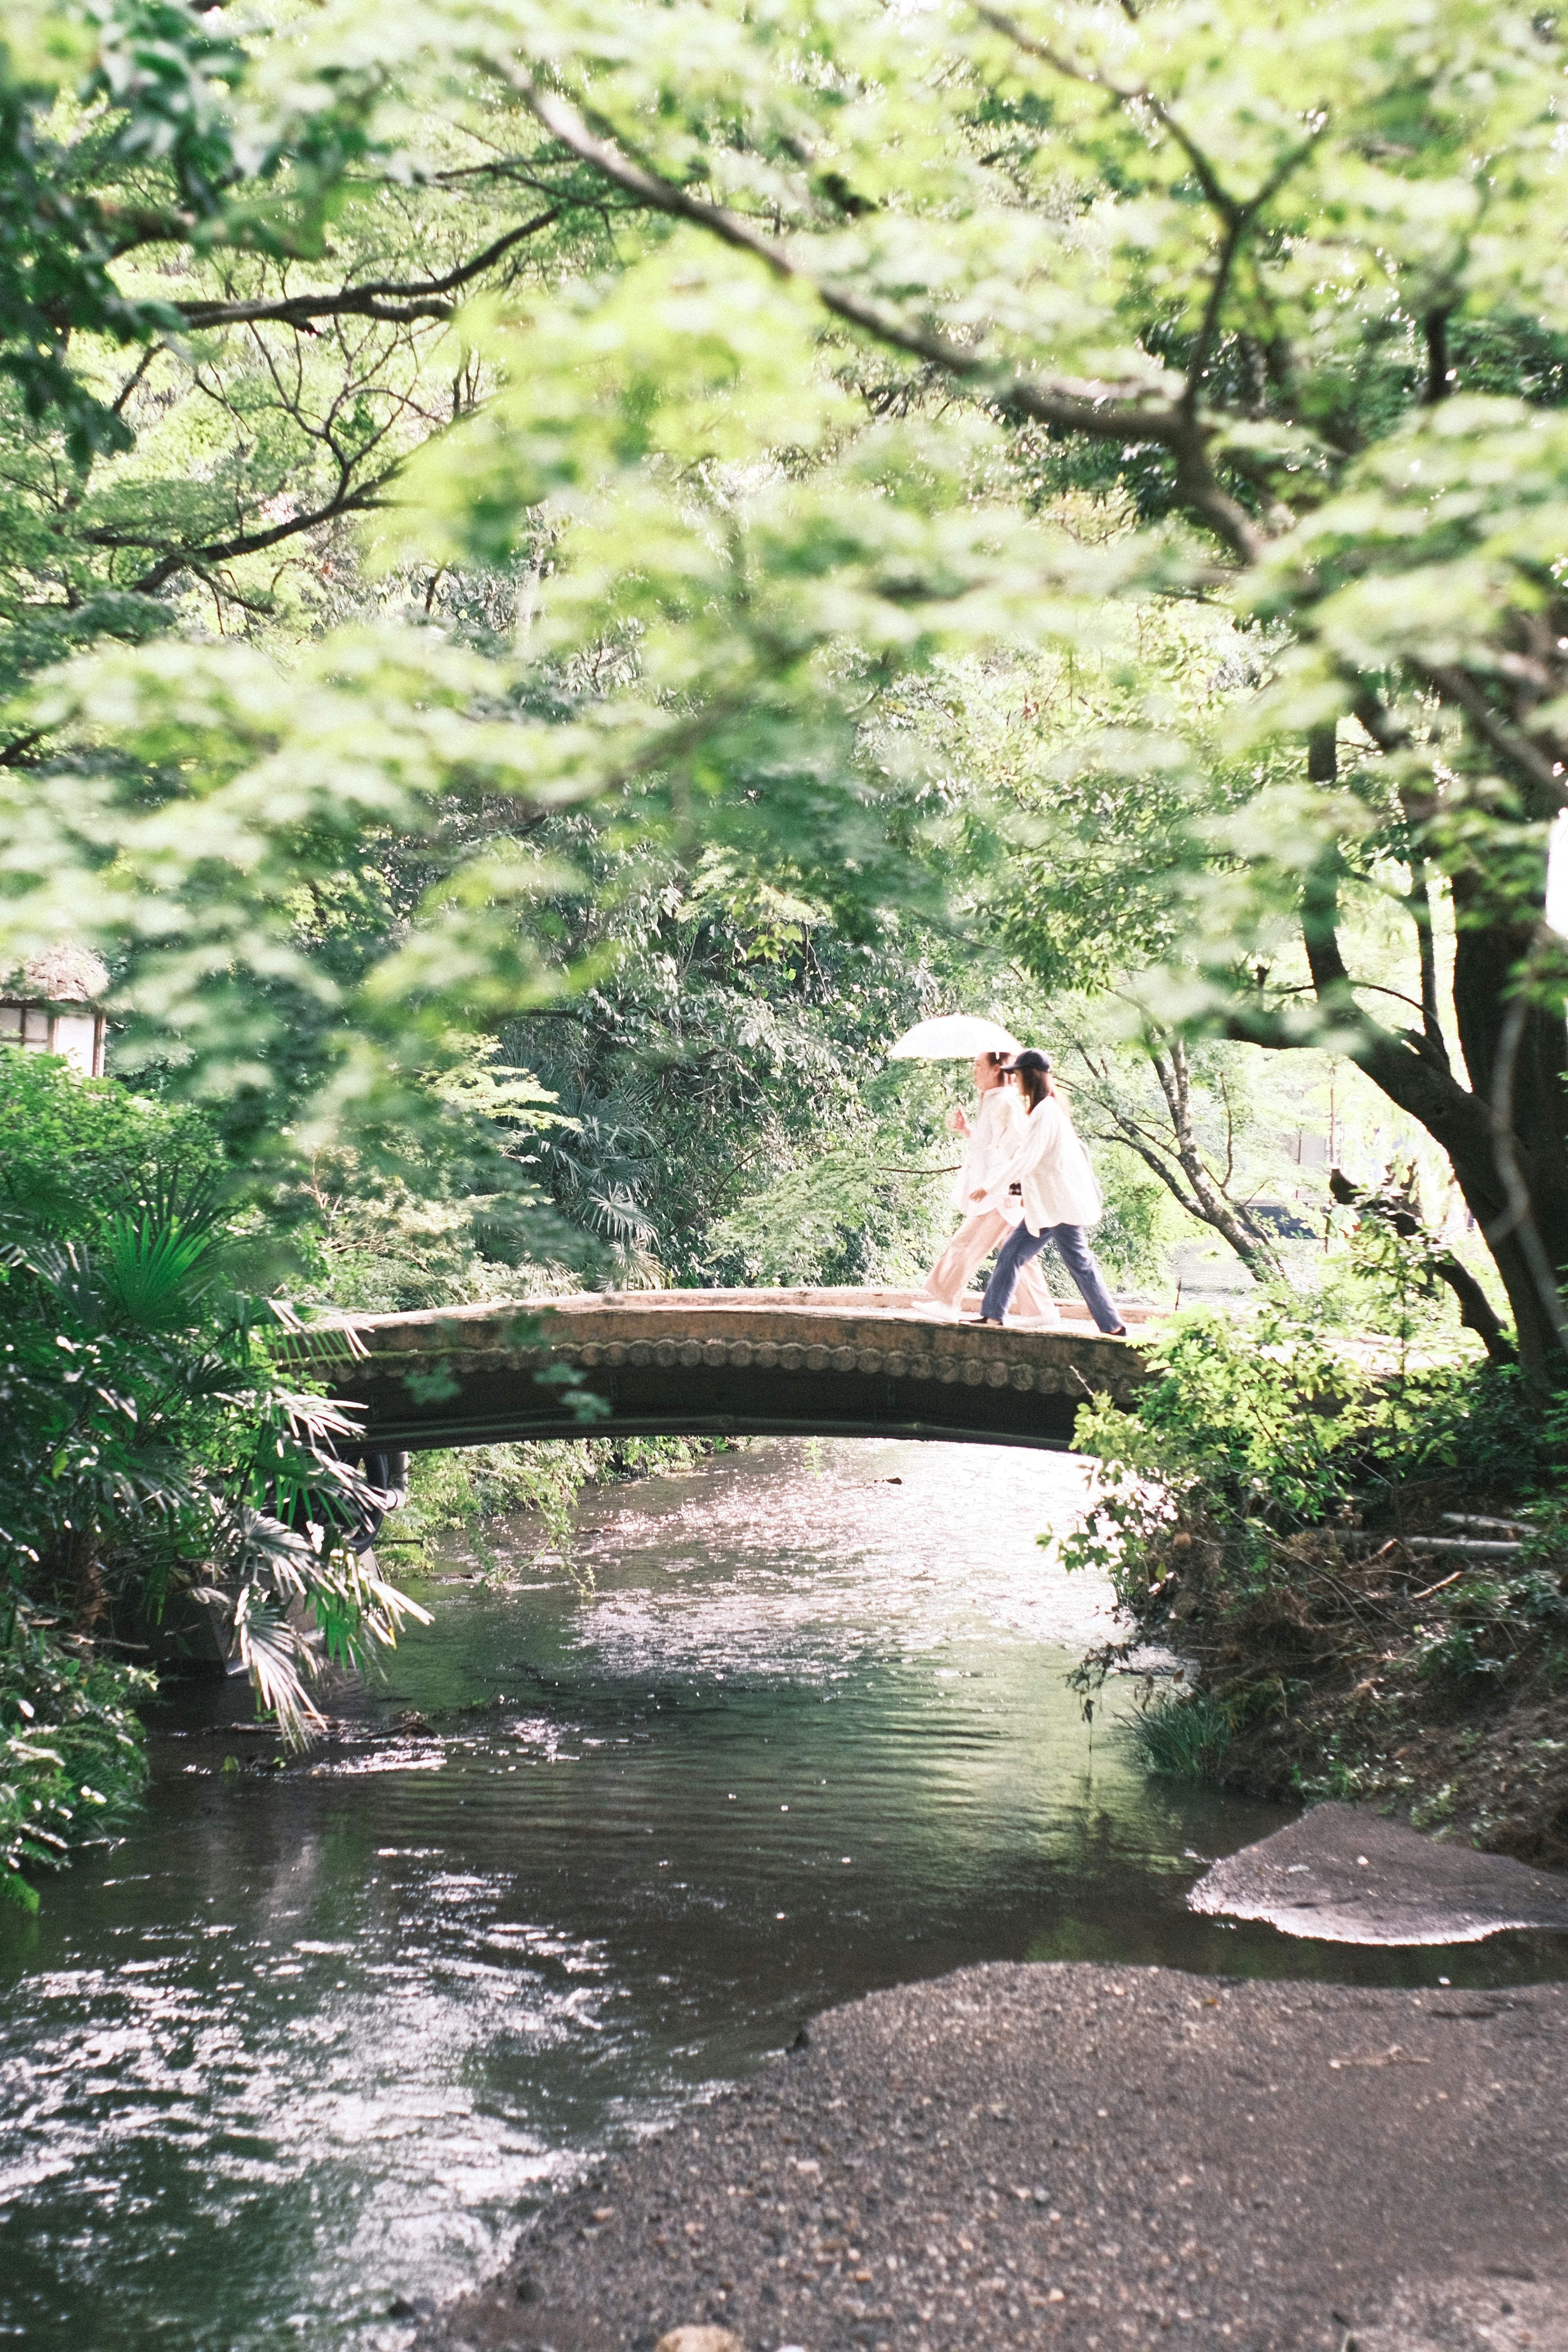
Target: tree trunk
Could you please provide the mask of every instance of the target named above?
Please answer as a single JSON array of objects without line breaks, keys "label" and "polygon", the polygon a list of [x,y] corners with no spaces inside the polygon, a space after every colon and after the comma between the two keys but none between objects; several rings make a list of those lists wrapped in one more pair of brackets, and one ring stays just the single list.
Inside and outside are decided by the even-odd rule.
[{"label": "tree trunk", "polygon": [[1515,998],[1519,974],[1530,957],[1534,928],[1478,920],[1476,885],[1468,877],[1457,877],[1454,887],[1458,929],[1453,989],[1460,1044],[1485,1129],[1451,1155],[1463,1195],[1490,1247],[1515,1317],[1521,1361],[1531,1376],[1560,1386],[1568,1381],[1568,1315],[1563,1297],[1563,1268],[1568,1267],[1568,1027],[1560,1010]]},{"label": "tree trunk", "polygon": [[98,1550],[98,1530],[90,1524],[86,1528],[74,1530],[66,1547],[64,1565],[68,1575],[73,1601],[73,1630],[80,1635],[93,1635],[107,1609],[107,1596]]},{"label": "tree trunk", "polygon": [[[1568,1186],[1561,1174],[1560,1127],[1563,1104],[1542,1093],[1538,1083],[1562,1047],[1562,1020],[1532,1012],[1526,1016],[1521,1047],[1521,1083],[1515,1089],[1513,1129],[1525,1213],[1520,1218],[1511,1201],[1486,1091],[1472,1092],[1383,1031],[1352,1049],[1352,1057],[1392,1101],[1421,1123],[1447,1154],[1464,1199],[1491,1252],[1510,1302],[1521,1368],[1535,1385],[1568,1386],[1568,1354],[1563,1346],[1563,1304],[1552,1271],[1568,1262]],[[1493,965],[1489,989],[1493,1007],[1507,1014],[1504,992],[1511,965],[1501,958]],[[1496,1076],[1495,1057],[1479,1061],[1483,1087]],[[1521,1070],[1527,1057],[1532,1065],[1532,1092],[1528,1100]],[[1548,1137],[1539,1136],[1536,1121],[1548,1122]]]},{"label": "tree trunk", "polygon": [[[1455,1076],[1439,1045],[1412,1031],[1398,1035],[1363,1013],[1339,954],[1331,892],[1308,915],[1303,932],[1321,1010],[1356,1026],[1349,1056],[1394,1105],[1426,1129],[1448,1157],[1464,1199],[1494,1258],[1513,1315],[1521,1366],[1536,1387],[1568,1388],[1568,1313],[1562,1277],[1568,1262],[1568,1028],[1561,1012],[1517,1000],[1514,982],[1532,935],[1517,928],[1461,924],[1454,990],[1470,1087]],[[1226,1033],[1238,1040],[1287,1051],[1299,1041],[1268,1008],[1237,1008]],[[1497,1108],[1504,1096],[1510,1117],[1500,1134]]]},{"label": "tree trunk", "polygon": [[[1495,919],[1495,891],[1485,877],[1461,872],[1452,877],[1457,938],[1453,995],[1469,1087],[1454,1076],[1424,989],[1424,1032],[1397,1034],[1367,1019],[1358,1005],[1339,944],[1338,857],[1311,874],[1302,893],[1302,937],[1318,1001],[1323,1012],[1353,1016],[1362,1033],[1351,1056],[1394,1102],[1418,1120],[1447,1153],[1463,1196],[1496,1262],[1513,1314],[1521,1365],[1534,1386],[1568,1387],[1568,1313],[1562,1292],[1568,1261],[1568,1029],[1562,1009],[1533,1004],[1524,994],[1538,925]],[[1309,775],[1328,782],[1336,772],[1331,730],[1320,729],[1309,736]]]}]

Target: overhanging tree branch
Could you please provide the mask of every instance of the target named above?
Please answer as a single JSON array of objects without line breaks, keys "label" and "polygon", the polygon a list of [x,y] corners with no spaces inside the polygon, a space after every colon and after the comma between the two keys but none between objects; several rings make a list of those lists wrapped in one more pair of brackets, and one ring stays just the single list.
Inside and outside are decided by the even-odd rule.
[{"label": "overhanging tree branch", "polygon": [[1209,160],[1172,111],[1144,83],[1121,83],[1026,29],[1004,11],[972,0],[975,14],[1020,49],[1068,79],[1100,90],[1121,106],[1136,105],[1153,116],[1185,154],[1208,202],[1226,218],[1235,219],[1239,208],[1221,184]]},{"label": "overhanging tree branch", "polygon": [[502,235],[479,253],[437,278],[403,282],[381,280],[326,292],[246,301],[184,301],[173,305],[185,324],[194,329],[269,321],[301,327],[321,317],[361,316],[398,324],[423,319],[441,320],[451,318],[457,306],[444,298],[457,292],[492,268],[517,246],[550,227],[561,217],[563,207],[558,204]]},{"label": "overhanging tree branch", "polygon": [[666,181],[594,132],[575,107],[526,78],[497,67],[510,87],[556,140],[628,195],[665,215],[700,226],[726,245],[762,262],[776,278],[808,288],[830,314],[883,344],[935,367],[1009,414],[1067,431],[1108,440],[1152,442],[1169,448],[1175,461],[1177,488],[1184,500],[1247,562],[1257,559],[1267,541],[1253,520],[1216,480],[1208,460],[1209,428],[1184,404],[1156,396],[1126,398],[1095,387],[1018,373],[929,328],[922,327],[803,267],[784,243],[742,215]]},{"label": "overhanging tree branch", "polygon": [[[237,532],[226,540],[198,546],[171,550],[131,584],[130,593],[152,596],[184,570],[201,568],[257,553],[351,514],[374,510],[384,502],[382,494],[402,469],[397,466],[386,467],[374,480],[339,492],[318,508],[260,530]],[[123,547],[141,543],[126,535],[103,532],[91,535],[99,544]]]},{"label": "overhanging tree branch", "polygon": [[1182,405],[1192,411],[1211,357],[1235,262],[1249,228],[1321,140],[1327,126],[1326,115],[1315,122],[1306,137],[1289,151],[1250,197],[1236,197],[1225,186],[1215,165],[1170,106],[1144,84],[1122,84],[1064,55],[1051,44],[1026,31],[1006,14],[978,0],[971,0],[977,15],[1023,51],[1067,77],[1102,89],[1121,107],[1136,107],[1157,121],[1185,158],[1208,204],[1222,222],[1225,231],[1187,373]]}]

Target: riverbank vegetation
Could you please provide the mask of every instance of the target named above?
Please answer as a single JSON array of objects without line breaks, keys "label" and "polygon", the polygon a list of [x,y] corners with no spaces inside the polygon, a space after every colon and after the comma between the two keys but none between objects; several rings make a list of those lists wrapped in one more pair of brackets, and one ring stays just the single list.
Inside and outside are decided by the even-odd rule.
[{"label": "riverbank vegetation", "polygon": [[[1252,0],[1028,13],[587,5],[568,25],[457,0],[365,17],[349,0],[228,25],[175,0],[19,0],[0,49],[0,980],[70,940],[105,961],[111,1077],[81,1099],[141,1123],[141,1159],[66,1226],[18,1201],[2,1311],[28,1386],[9,1444],[12,1586],[89,1643],[57,1505],[73,1478],[124,1558],[227,1559],[225,1513],[251,1510],[284,1577],[278,1460],[331,1433],[286,1392],[270,1307],[376,1310],[608,1283],[910,1279],[928,1265],[950,1212],[946,1081],[883,1058],[901,1027],[961,1001],[1050,1045],[1107,1181],[1106,1263],[1160,1306],[1220,1280],[1279,1323],[1278,1529],[1212,1541],[1278,1580],[1317,1510],[1406,1542],[1350,1467],[1360,1445],[1411,1494],[1461,1423],[1481,1443],[1497,1394],[1546,1431],[1568,1377],[1568,953],[1546,904],[1548,829],[1568,803],[1568,467],[1557,20],[1473,0],[1332,0],[1284,24]],[[1415,1246],[1454,1305],[1375,1430],[1337,1389],[1334,1172],[1363,1222]],[[332,1643],[396,1621],[340,1543],[310,1568]],[[1468,1472],[1443,1508],[1550,1511],[1547,1440],[1533,1489]],[[1182,1339],[1178,1385],[1231,1377],[1222,1324]],[[424,1473],[426,1510],[463,1513],[490,1489],[451,1466]],[[101,1349],[138,1422],[59,1367]],[[1289,1501],[1331,1391],[1346,1433]],[[57,1423],[116,1469],[54,1473]],[[563,1455],[491,1467],[563,1495]],[[281,1634],[251,1652],[271,1701],[286,1689]],[[152,1431],[186,1483],[153,1503]],[[1184,1493],[1177,1425],[1145,1431]],[[1497,1622],[1533,1607],[1506,1579]]]},{"label": "riverbank vegetation", "polygon": [[247,1235],[225,1214],[217,1185],[217,1137],[200,1113],[141,1101],[109,1081],[83,1080],[55,1057],[0,1055],[0,1738],[5,1744],[0,1808],[9,1885],[20,1862],[47,1863],[121,1811],[142,1773],[132,1706],[154,1686],[145,1664],[211,1611],[222,1611],[237,1655],[288,1738],[300,1741],[316,1718],[307,1685],[323,1665],[362,1664],[416,1610],[352,1542],[369,1495],[343,1415],[290,1383],[279,1348],[286,1329],[242,1285]]},{"label": "riverbank vegetation", "polygon": [[1416,1284],[1389,1296],[1387,1229],[1374,1234],[1378,1281],[1353,1280],[1349,1298],[1275,1297],[1245,1324],[1207,1313],[1181,1318],[1151,1347],[1152,1384],[1134,1412],[1086,1407],[1079,1439],[1101,1463],[1096,1501],[1062,1549],[1067,1566],[1109,1570],[1131,1632],[1088,1658],[1078,1677],[1089,1705],[1110,1673],[1135,1673],[1152,1647],[1184,1661],[1183,1681],[1146,1673],[1127,1736],[1148,1769],[1172,1778],[1213,1780],[1276,1798],[1352,1798],[1398,1810],[1420,1826],[1464,1832],[1484,1845],[1560,1864],[1568,1860],[1568,1522],[1561,1498],[1562,1411],[1534,1404],[1516,1364],[1413,1343],[1436,1336],[1409,1311]]},{"label": "riverbank vegetation", "polygon": [[501,1518],[528,1514],[551,1549],[570,1559],[578,1507],[586,1488],[689,1469],[719,1449],[712,1441],[669,1436],[531,1441],[465,1449],[459,1453],[435,1451],[413,1457],[408,1502],[396,1523],[395,1545],[424,1549],[440,1538],[462,1535],[483,1551],[487,1524]]}]

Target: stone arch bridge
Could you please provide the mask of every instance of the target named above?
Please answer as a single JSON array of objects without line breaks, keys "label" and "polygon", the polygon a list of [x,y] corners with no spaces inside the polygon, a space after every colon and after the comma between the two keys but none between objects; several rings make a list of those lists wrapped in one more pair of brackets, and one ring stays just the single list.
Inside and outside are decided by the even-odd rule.
[{"label": "stone arch bridge", "polygon": [[615,1293],[369,1318],[296,1332],[289,1352],[325,1380],[340,1401],[363,1408],[366,1447],[389,1451],[588,1434],[846,1434],[976,1442],[1068,1451],[1079,1406],[1096,1392],[1127,1404],[1146,1375],[1137,1344],[1104,1338],[1069,1309],[1059,1327],[986,1329],[920,1312],[903,1291],[771,1289]]}]

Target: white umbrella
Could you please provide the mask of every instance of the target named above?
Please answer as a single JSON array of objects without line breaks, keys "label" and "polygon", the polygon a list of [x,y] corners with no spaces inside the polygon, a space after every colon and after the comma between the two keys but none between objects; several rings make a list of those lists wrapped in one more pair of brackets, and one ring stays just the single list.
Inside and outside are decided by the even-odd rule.
[{"label": "white umbrella", "polygon": [[955,1014],[929,1020],[916,1025],[889,1048],[889,1058],[941,1059],[972,1059],[983,1052],[994,1051],[1015,1054],[1022,1049],[1018,1041],[998,1024],[976,1016]]}]

